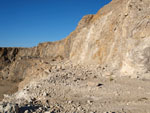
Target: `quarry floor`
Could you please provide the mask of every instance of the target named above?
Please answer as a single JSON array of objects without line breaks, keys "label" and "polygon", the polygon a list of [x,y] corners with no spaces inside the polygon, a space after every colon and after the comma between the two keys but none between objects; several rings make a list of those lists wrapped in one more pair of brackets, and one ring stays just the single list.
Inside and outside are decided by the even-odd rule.
[{"label": "quarry floor", "polygon": [[0,80],[0,101],[4,98],[3,95],[6,94],[12,94],[16,92],[17,92],[18,88],[18,83],[17,83],[10,81],[4,80]]},{"label": "quarry floor", "polygon": [[[35,76],[37,77],[29,78],[32,80],[28,84],[24,85],[24,87],[14,94],[9,96],[6,96],[3,101],[7,102],[16,103],[21,107],[24,106],[31,106],[29,107],[24,107],[27,109],[23,109],[22,112],[23,113],[27,111],[29,112],[42,113],[46,112],[49,113],[150,113],[150,79],[142,79],[126,77],[123,77],[119,75],[110,73],[108,70],[106,71],[102,68],[97,67],[93,68],[78,66],[67,65],[61,64],[57,65],[55,64],[51,70],[44,69],[45,75],[41,77]],[[14,93],[17,89],[18,84],[1,81],[0,84],[0,94],[1,100],[3,94],[7,93],[8,94]],[[34,104],[42,105],[35,109],[31,109],[31,107]]]}]

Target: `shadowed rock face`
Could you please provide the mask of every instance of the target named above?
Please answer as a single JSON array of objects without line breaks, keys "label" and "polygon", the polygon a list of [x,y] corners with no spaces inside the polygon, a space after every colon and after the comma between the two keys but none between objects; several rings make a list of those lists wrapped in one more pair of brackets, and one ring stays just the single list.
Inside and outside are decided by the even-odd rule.
[{"label": "shadowed rock face", "polygon": [[2,69],[13,61],[14,61],[16,56],[18,52],[18,49],[16,48],[0,48],[0,63],[1,61],[0,66],[0,70],[2,70]]},{"label": "shadowed rock face", "polygon": [[32,66],[33,66],[33,62],[37,62],[36,59],[47,58],[55,60],[58,58],[63,59],[69,59],[73,62],[79,64],[97,64],[102,65],[106,64],[114,68],[120,69],[120,71],[123,75],[127,75],[142,74],[150,71],[150,39],[150,0],[113,0],[112,2],[100,10],[98,11],[96,15],[90,15],[84,16],[77,26],[76,30],[71,33],[68,37],[60,41],[55,42],[51,42],[41,43],[36,47],[30,48],[0,48],[0,60],[1,62],[0,67],[1,73],[0,71],[0,76],[2,79],[9,78],[9,75],[17,76],[21,76],[21,80],[26,74],[24,72]]}]

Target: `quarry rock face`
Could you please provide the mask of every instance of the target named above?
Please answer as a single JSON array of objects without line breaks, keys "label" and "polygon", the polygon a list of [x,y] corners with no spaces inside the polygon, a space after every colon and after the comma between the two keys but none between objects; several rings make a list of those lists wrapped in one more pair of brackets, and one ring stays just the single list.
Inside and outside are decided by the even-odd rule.
[{"label": "quarry rock face", "polygon": [[[90,16],[86,18],[88,21],[86,25],[82,27],[74,39],[72,47],[70,54],[70,58],[79,63],[88,64],[101,64],[111,65],[112,67],[120,69],[121,73],[124,75],[130,75],[139,74],[147,73],[150,69],[150,33],[150,1],[148,0],[113,0],[112,2],[103,8],[99,10],[97,14],[93,16]],[[84,19],[80,21],[82,22],[84,20]]]},{"label": "quarry rock face", "polygon": [[103,8],[98,11],[97,14],[84,16],[77,26],[76,30],[71,33],[68,37],[60,41],[54,42],[48,42],[39,44],[37,47],[29,48],[0,48],[0,61],[2,62],[0,65],[1,75],[8,75],[9,71],[3,71],[5,70],[9,70],[11,67],[11,71],[14,70],[12,73],[14,74],[20,70],[24,70],[23,74],[26,68],[30,67],[30,62],[34,62],[34,59],[47,58],[55,60],[59,59],[61,60],[65,59],[69,59],[76,64],[83,64],[90,65],[88,64],[108,65],[112,67],[112,69],[119,69],[122,75],[139,75],[150,72],[150,0],[114,0]]}]

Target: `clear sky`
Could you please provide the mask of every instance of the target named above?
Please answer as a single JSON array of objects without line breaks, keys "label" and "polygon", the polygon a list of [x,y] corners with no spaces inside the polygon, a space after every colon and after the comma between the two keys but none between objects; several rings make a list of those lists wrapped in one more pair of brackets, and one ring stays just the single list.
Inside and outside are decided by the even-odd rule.
[{"label": "clear sky", "polygon": [[90,14],[94,14],[102,7],[111,1],[112,0],[0,0],[0,47],[30,47],[35,46],[39,43],[41,42],[52,41],[60,40],[64,38],[70,34],[76,27],[81,18],[85,15]]}]

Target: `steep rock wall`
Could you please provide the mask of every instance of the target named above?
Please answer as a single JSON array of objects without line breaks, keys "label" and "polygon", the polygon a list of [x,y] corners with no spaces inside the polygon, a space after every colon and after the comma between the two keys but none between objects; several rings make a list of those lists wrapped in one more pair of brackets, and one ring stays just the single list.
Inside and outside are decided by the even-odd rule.
[{"label": "steep rock wall", "polygon": [[[69,36],[62,40],[56,42],[52,42],[40,43],[37,47],[29,48],[0,48],[0,62],[1,60],[0,68],[2,71],[5,67],[5,70],[14,67],[18,66],[17,70],[23,70],[23,72],[28,68],[30,68],[30,63],[24,67],[23,63],[27,64],[28,60],[31,60],[45,58],[54,59],[54,60],[58,58],[63,59],[69,59],[76,64],[96,64],[103,65],[105,64],[110,66],[115,69],[120,69],[120,72],[124,75],[134,75],[146,73],[150,71],[150,0],[112,0],[112,2],[107,5],[103,8],[98,11],[97,14],[84,16],[79,23],[76,29]],[[11,69],[16,71],[16,68]]]},{"label": "steep rock wall", "polygon": [[127,75],[140,74],[145,73],[149,71],[150,63],[149,61],[150,57],[149,53],[150,49],[150,1],[148,0],[113,0],[112,2],[100,10],[97,14],[93,16],[89,24],[82,28],[75,38],[74,43],[73,41],[72,49],[70,54],[70,58],[74,61],[79,63],[88,64],[103,64],[112,65],[110,66],[121,70],[122,74]]}]

